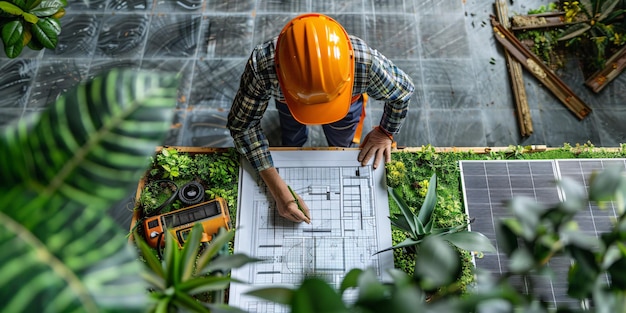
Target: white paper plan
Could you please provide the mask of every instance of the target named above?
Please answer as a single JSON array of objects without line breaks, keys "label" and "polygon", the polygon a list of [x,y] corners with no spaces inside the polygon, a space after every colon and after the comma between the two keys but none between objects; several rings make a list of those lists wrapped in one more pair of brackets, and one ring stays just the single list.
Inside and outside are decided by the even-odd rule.
[{"label": "white paper plan", "polygon": [[374,268],[381,279],[386,279],[386,269],[393,268],[393,253],[389,251],[375,255],[377,251],[391,247],[391,231],[389,219],[389,208],[384,166],[380,164],[375,171],[370,164],[362,167],[357,160],[358,150],[287,150],[271,151],[274,164],[283,179],[307,204],[311,213],[311,224],[295,223],[278,216],[272,197],[262,181],[246,161],[241,162],[235,243],[234,250],[263,260],[232,271],[231,276],[249,284],[231,284],[228,304],[250,312],[288,312],[288,308],[245,295],[246,291],[263,287],[289,286],[297,287],[306,276],[321,277],[337,289],[347,271],[354,268]]}]

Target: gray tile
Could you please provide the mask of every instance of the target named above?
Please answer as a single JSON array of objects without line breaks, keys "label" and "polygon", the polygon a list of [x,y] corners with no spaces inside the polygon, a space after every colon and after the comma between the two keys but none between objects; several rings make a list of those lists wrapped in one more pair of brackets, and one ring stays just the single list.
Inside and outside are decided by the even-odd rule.
[{"label": "gray tile", "polygon": [[247,59],[242,59],[218,60],[200,60],[196,63],[191,91],[189,99],[189,106],[198,107],[205,109],[211,108],[216,109],[228,110],[239,87],[240,78],[245,66]]},{"label": "gray tile", "polygon": [[246,14],[241,16],[209,16],[203,28],[207,29],[205,30],[201,44],[201,48],[197,55],[202,58],[239,57],[248,57],[253,47],[252,43],[254,28],[254,18]]},{"label": "gray tile", "polygon": [[219,0],[207,0],[206,8],[205,12],[209,14],[227,12],[250,12],[254,10],[256,1],[254,0],[231,0],[227,1]]},{"label": "gray tile", "polygon": [[188,118],[183,127],[184,135],[182,139],[182,146],[219,147],[232,147],[234,144],[226,125],[228,112],[227,110],[217,110],[193,109],[188,112]]},{"label": "gray tile", "polygon": [[395,13],[402,12],[410,14],[414,14],[416,11],[416,1],[396,0],[365,0],[365,13]]},{"label": "gray tile", "polygon": [[588,117],[581,121],[578,119],[566,109],[560,108],[559,109],[541,110],[540,117],[543,124],[547,126],[545,131],[546,141],[546,145],[555,147],[562,146],[566,143],[573,145],[577,143],[583,144],[589,141],[595,145],[600,145],[600,134],[594,118]]},{"label": "gray tile", "polygon": [[257,11],[263,13],[269,12],[274,13],[280,12],[287,13],[296,13],[300,14],[303,13],[310,12],[310,2],[315,0],[281,1],[283,0],[258,0],[257,3]]},{"label": "gray tile", "polygon": [[466,10],[464,14],[464,22],[470,49],[471,56],[475,58],[484,59],[489,59],[493,58],[497,60],[504,59],[504,50],[499,42],[495,38],[490,19],[495,13],[493,7],[493,2],[481,2],[482,6],[475,6]]},{"label": "gray tile", "polygon": [[455,111],[445,110],[430,110],[428,116],[428,121],[429,133],[431,134],[430,143],[436,147],[453,147],[451,146],[461,147],[468,146],[468,143],[472,143],[473,146],[487,146],[481,110],[477,109],[460,109]]},{"label": "gray tile", "polygon": [[154,6],[154,11],[159,12],[202,12],[205,0],[179,0],[175,1],[167,0],[156,0]]},{"label": "gray tile", "polygon": [[195,57],[199,44],[199,39],[201,34],[202,14],[159,14],[152,17],[149,30],[145,51],[144,58],[160,58],[164,57],[187,58],[191,58]]},{"label": "gray tile", "polygon": [[333,15],[329,15],[337,21],[337,22],[341,24],[348,34],[364,39],[367,37],[368,31],[366,28],[365,20],[365,16],[362,14],[339,14]]},{"label": "gray tile", "polygon": [[312,12],[318,12],[326,14],[341,13],[363,13],[365,4],[363,4],[369,2],[366,0],[347,0],[345,1],[312,1]]},{"label": "gray tile", "polygon": [[[80,0],[76,1],[67,1],[68,3],[65,8],[66,12],[103,12],[107,6],[108,0]],[[63,20],[61,20],[61,21],[63,25]],[[115,2],[115,0],[112,1]]]},{"label": "gray tile", "polygon": [[465,26],[463,14],[443,14],[441,15],[422,15],[419,19],[420,40],[422,49],[422,57],[426,59],[433,58],[467,58],[470,53],[469,43]]},{"label": "gray tile", "polygon": [[389,59],[418,59],[420,56],[419,46],[416,40],[419,38],[418,29],[418,21],[414,15],[392,14],[378,14],[366,17],[366,25],[367,37],[362,39],[367,41],[370,46],[378,50]]},{"label": "gray tile", "polygon": [[109,59],[94,59],[90,65],[89,71],[88,78],[91,78],[100,73],[116,68],[121,69],[121,68],[128,69],[139,69],[141,64],[141,59],[117,59],[113,60]]},{"label": "gray tile", "polygon": [[141,58],[143,54],[147,33],[149,28],[150,16],[144,13],[136,14],[108,14],[102,18],[102,27],[99,34],[95,52],[95,57],[120,59],[131,58]]},{"label": "gray tile", "polygon": [[[25,107],[29,93],[35,77],[39,61],[31,59],[23,59],[8,60],[3,60],[0,64],[0,71],[2,74],[0,77],[0,94],[3,94],[0,98],[0,108],[5,109],[9,108],[14,109],[22,109]],[[10,111],[2,111],[6,112]]]},{"label": "gray tile", "polygon": [[255,27],[253,40],[253,44],[256,45],[273,38],[279,35],[280,32],[289,21],[297,15],[288,15],[266,14],[257,14],[255,18]]},{"label": "gray tile", "polygon": [[70,90],[77,85],[86,77],[90,60],[88,59],[44,59],[39,65],[36,78],[33,86],[27,106],[29,108],[44,108],[50,103],[56,101],[60,95]]},{"label": "gray tile", "polygon": [[475,74],[476,94],[480,96],[480,106],[486,109],[507,109],[515,107],[514,98],[511,91],[511,86],[509,72],[504,60],[502,59],[480,58],[473,58],[472,62]]},{"label": "gray tile", "polygon": [[175,112],[172,122],[172,126],[166,135],[163,141],[162,145],[169,146],[184,146],[183,142],[185,138],[184,126],[188,124],[186,122],[188,117],[187,110],[178,109]]},{"label": "gray tile", "polygon": [[421,0],[419,1],[415,1],[416,11],[418,14],[423,15],[438,14],[457,13],[462,12],[463,6],[463,2],[454,0]]},{"label": "gray tile", "polygon": [[624,121],[626,121],[626,107],[621,108],[601,109],[595,109],[590,117],[594,119],[597,126],[597,130],[600,138],[599,142],[594,143],[598,146],[607,147],[617,147],[622,143],[626,143],[626,131],[624,131]]},{"label": "gray tile", "polygon": [[[515,109],[511,107],[507,109],[489,109],[487,114],[485,110],[481,114],[484,121],[484,129],[486,136],[486,145],[492,147],[505,147],[509,145],[513,142],[518,142],[522,139],[520,134],[520,130],[516,116]],[[538,126],[534,122],[533,127],[535,128]]]},{"label": "gray tile", "polygon": [[145,12],[152,9],[153,0],[110,0],[106,7],[108,11],[119,11],[123,12],[134,11],[141,11]]},{"label": "gray tile", "polygon": [[424,77],[423,83],[426,103],[430,108],[439,109],[457,109],[478,108],[482,105],[482,100],[476,86],[476,77],[474,73],[472,59],[438,59],[436,60],[426,60],[422,61]]},{"label": "gray tile", "polygon": [[62,18],[62,31],[59,37],[57,46],[55,50],[45,50],[45,55],[52,57],[77,58],[89,58],[93,55],[96,45],[98,32],[102,18],[102,14],[68,14]]}]

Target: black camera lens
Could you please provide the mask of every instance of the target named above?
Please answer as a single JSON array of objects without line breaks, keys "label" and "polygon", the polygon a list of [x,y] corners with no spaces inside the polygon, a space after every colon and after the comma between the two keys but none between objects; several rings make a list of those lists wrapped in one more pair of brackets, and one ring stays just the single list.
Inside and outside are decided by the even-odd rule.
[{"label": "black camera lens", "polygon": [[191,205],[200,203],[204,200],[205,192],[203,187],[199,182],[193,181],[184,185],[181,189],[179,193],[179,197],[182,202],[188,205]]}]

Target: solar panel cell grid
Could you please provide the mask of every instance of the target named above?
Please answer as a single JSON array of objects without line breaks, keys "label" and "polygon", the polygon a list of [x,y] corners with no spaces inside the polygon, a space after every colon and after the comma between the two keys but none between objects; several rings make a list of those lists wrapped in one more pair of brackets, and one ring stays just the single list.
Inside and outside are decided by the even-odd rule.
[{"label": "solar panel cell grid", "polygon": [[[625,167],[626,159],[578,159],[574,160],[519,160],[461,161],[460,165],[464,200],[467,213],[474,221],[470,226],[472,231],[480,232],[487,236],[498,249],[495,227],[500,220],[512,216],[505,203],[515,197],[526,197],[546,206],[552,206],[560,202],[563,196],[556,185],[556,181],[566,177],[579,183],[588,190],[591,173],[597,172],[611,165],[618,164]],[[567,257],[554,257],[549,264],[554,272],[551,277],[535,276],[525,279],[513,277],[511,283],[524,292],[528,292],[530,285],[535,293],[544,300],[554,305],[574,308],[579,306],[578,301],[567,297],[567,277],[570,261]],[[591,203],[588,208],[576,215],[575,219],[584,233],[595,236],[611,228],[616,215],[612,205],[608,204],[602,209]],[[508,257],[501,253],[485,253],[483,257],[476,259],[476,268],[498,273],[507,272]]]}]

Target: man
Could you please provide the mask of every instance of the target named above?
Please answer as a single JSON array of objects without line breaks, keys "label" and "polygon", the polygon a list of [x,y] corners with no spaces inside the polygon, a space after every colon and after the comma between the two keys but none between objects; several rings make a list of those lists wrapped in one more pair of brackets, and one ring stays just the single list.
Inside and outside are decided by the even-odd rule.
[{"label": "man", "polygon": [[308,133],[307,125],[322,125],[329,146],[350,147],[360,122],[367,97],[385,101],[384,112],[379,125],[367,134],[360,146],[358,161],[365,165],[373,157],[373,167],[377,168],[381,159],[389,163],[394,134],[398,132],[407,112],[409,101],[414,89],[411,79],[390,61],[359,38],[349,35],[339,23],[327,16],[320,14],[304,14],[293,19],[284,27],[279,36],[256,47],[251,54],[241,78],[241,83],[230,110],[227,124],[236,147],[259,173],[275,200],[279,215],[292,221],[310,223],[309,209],[304,201],[287,186],[274,167],[269,150],[269,143],[261,128],[260,121],[267,107],[270,97],[275,99],[280,118],[283,146],[301,146],[306,142]]}]

